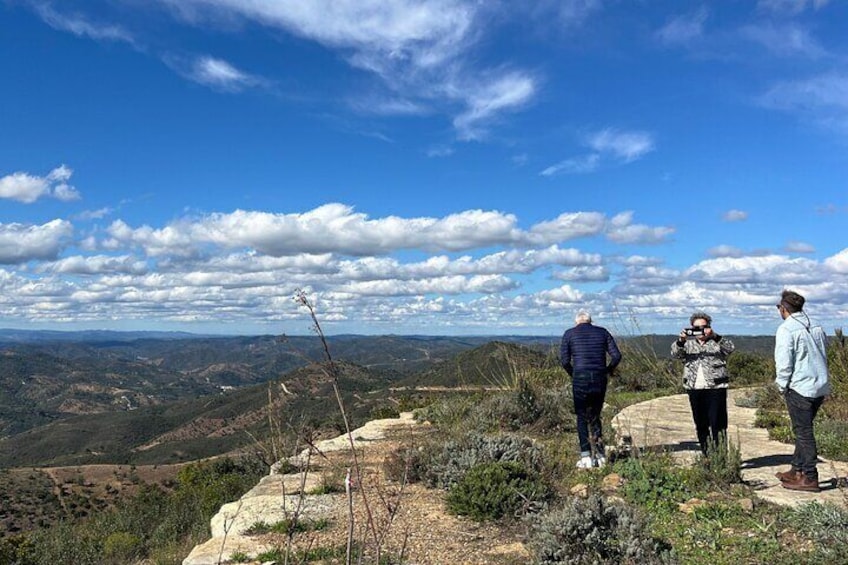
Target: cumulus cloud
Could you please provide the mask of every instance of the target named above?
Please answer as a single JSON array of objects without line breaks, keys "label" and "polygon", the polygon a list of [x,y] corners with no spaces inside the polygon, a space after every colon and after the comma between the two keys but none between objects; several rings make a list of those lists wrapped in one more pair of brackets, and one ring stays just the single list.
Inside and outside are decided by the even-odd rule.
[{"label": "cumulus cloud", "polygon": [[49,172],[46,176],[42,177],[23,172],[16,172],[0,178],[0,198],[6,198],[25,203],[32,203],[43,197],[50,197],[65,201],[77,200],[81,198],[79,192],[67,183],[74,172],[64,164]]},{"label": "cumulus cloud", "polygon": [[687,269],[684,275],[690,280],[705,283],[765,285],[782,285],[821,282],[823,275],[823,269],[815,260],[803,258],[791,258],[781,255],[770,254],[761,256],[719,257],[702,261]]},{"label": "cumulus cloud", "polygon": [[748,219],[748,212],[736,209],[732,209],[727,211],[722,215],[722,219],[726,222],[739,222],[744,221]]},{"label": "cumulus cloud", "polygon": [[78,256],[68,257],[52,262],[41,263],[34,271],[38,272],[50,272],[58,274],[79,275],[90,275],[106,273],[122,273],[138,275],[147,274],[148,266],[146,262],[128,255],[118,256],[106,256],[102,255],[92,256]]},{"label": "cumulus cloud", "polygon": [[847,248],[834,255],[825,259],[824,263],[826,267],[835,272],[840,273],[848,273],[848,248]]},{"label": "cumulus cloud", "polygon": [[553,274],[554,279],[570,282],[607,282],[610,278],[610,270],[605,266],[599,265],[588,267],[576,267],[565,270],[559,271]]},{"label": "cumulus cloud", "polygon": [[687,45],[701,38],[703,34],[703,28],[708,16],[708,12],[704,7],[691,14],[677,16],[671,19],[661,28],[656,32],[656,36],[659,41],[666,45]]},{"label": "cumulus cloud", "polygon": [[519,229],[516,216],[495,211],[469,210],[438,218],[400,218],[395,216],[373,219],[342,204],[328,204],[302,214],[276,214],[238,210],[228,214],[217,213],[197,220],[182,220],[162,228],[147,226],[135,228],[118,219],[107,228],[108,236],[100,244],[103,249],[140,248],[149,256],[197,257],[210,245],[223,249],[246,248],[271,256],[330,253],[355,256],[382,255],[405,249],[418,249],[428,251],[458,251],[500,245],[527,247],[547,246],[572,239],[603,233],[611,240],[620,243],[658,243],[674,231],[670,228],[633,224],[633,213],[620,214],[610,219],[597,212],[564,213],[553,220],[540,222],[525,230]]},{"label": "cumulus cloud", "polygon": [[57,219],[42,225],[27,225],[15,223],[6,224],[0,223],[0,264],[10,264],[25,263],[32,260],[50,260],[55,259],[73,234],[73,227],[69,222]]},{"label": "cumulus cloud", "polygon": [[625,212],[616,215],[608,221],[605,232],[608,239],[616,243],[623,244],[657,244],[666,241],[669,236],[675,232],[674,228],[662,226],[657,227],[640,224],[632,224],[633,212]]}]

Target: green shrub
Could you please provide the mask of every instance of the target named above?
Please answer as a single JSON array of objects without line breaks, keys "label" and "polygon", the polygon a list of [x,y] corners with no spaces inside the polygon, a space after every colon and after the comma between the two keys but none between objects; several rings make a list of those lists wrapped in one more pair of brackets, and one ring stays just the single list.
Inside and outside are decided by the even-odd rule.
[{"label": "green shrub", "polygon": [[774,378],[775,371],[773,358],[769,356],[745,351],[737,350],[727,358],[727,369],[733,384],[741,386],[746,386],[754,384],[770,383]]},{"label": "green shrub", "polygon": [[779,411],[785,409],[785,401],[777,386],[773,383],[768,383],[749,392],[741,399],[737,400],[737,405],[750,408],[757,408],[765,410]]},{"label": "green shrub", "polygon": [[848,563],[848,510],[833,504],[814,502],[798,507],[793,510],[790,520],[798,532],[818,542],[818,551],[826,556],[829,563]]},{"label": "green shrub", "polygon": [[291,519],[284,519],[273,524],[269,524],[263,521],[256,522],[243,532],[243,535],[251,536],[271,533],[288,534],[299,532],[318,531],[325,529],[329,523],[327,519],[313,520],[299,520],[296,522]]},{"label": "green shrub", "polygon": [[529,544],[538,563],[542,565],[577,564],[604,564],[633,563],[648,564],[669,562],[671,558],[670,547],[651,536],[648,522],[632,507],[622,504],[611,504],[596,494],[585,499],[573,496],[563,506],[542,513],[536,518],[531,529]]},{"label": "green shrub", "polygon": [[374,406],[370,411],[370,419],[381,419],[398,418],[400,414],[399,410],[395,406],[389,405],[385,405]]},{"label": "green shrub", "polygon": [[768,410],[760,408],[756,413],[754,425],[761,428],[770,429],[777,427],[789,425],[790,421],[787,413],[773,410]]},{"label": "green shrub", "polygon": [[526,509],[546,498],[548,493],[541,481],[519,463],[502,461],[481,464],[470,469],[450,490],[446,498],[448,510],[455,514],[468,516],[477,521],[494,520],[519,513],[522,508]]},{"label": "green shrub", "polygon": [[814,427],[817,446],[819,451],[823,456],[844,461],[848,460],[848,430],[848,422],[834,419],[817,419]]},{"label": "green shrub", "polygon": [[134,561],[139,556],[143,549],[142,539],[137,534],[126,532],[114,532],[105,539],[103,546],[103,555],[110,563],[129,563]]},{"label": "green shrub", "polygon": [[696,465],[692,468],[694,481],[714,487],[722,487],[741,483],[741,456],[739,445],[724,439],[716,445],[709,439],[707,453],[699,458]]},{"label": "green shrub", "polygon": [[676,466],[671,457],[666,454],[647,454],[642,457],[625,459],[615,463],[615,468],[626,481],[622,490],[623,495],[630,501],[652,509],[656,508],[675,509],[677,504],[686,500],[692,495],[689,486],[689,471]]},{"label": "green shrub", "polygon": [[441,451],[431,462],[426,472],[425,479],[428,485],[441,488],[448,489],[460,481],[465,474],[472,468],[485,463],[504,462],[519,462],[524,468],[537,472],[542,468],[542,449],[527,437],[503,434],[490,436],[475,432],[470,432],[460,439],[446,442]]},{"label": "green shrub", "polygon": [[457,429],[465,429],[471,411],[481,400],[482,396],[460,394],[446,398],[415,411],[417,421],[428,421],[439,429],[448,432]]}]

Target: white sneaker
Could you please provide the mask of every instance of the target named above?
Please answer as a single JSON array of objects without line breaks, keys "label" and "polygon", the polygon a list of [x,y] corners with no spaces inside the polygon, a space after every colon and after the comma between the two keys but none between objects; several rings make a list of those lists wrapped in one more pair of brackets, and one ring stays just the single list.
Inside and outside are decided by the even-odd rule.
[{"label": "white sneaker", "polygon": [[589,469],[594,466],[594,462],[591,456],[583,456],[577,461],[576,466],[579,469]]},{"label": "white sneaker", "polygon": [[605,467],[607,463],[606,457],[602,455],[600,456],[599,456],[595,459],[595,463],[597,467]]}]

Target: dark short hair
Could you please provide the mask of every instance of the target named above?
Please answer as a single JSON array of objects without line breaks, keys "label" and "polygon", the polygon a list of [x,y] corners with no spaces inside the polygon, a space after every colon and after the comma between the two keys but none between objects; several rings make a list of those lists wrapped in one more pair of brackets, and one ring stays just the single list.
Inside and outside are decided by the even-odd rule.
[{"label": "dark short hair", "polygon": [[694,313],[690,317],[690,325],[693,325],[695,320],[702,319],[706,321],[709,326],[712,320],[711,316],[710,316],[704,312],[699,311]]},{"label": "dark short hair", "polygon": [[780,305],[790,313],[795,313],[801,311],[805,303],[805,298],[801,295],[793,291],[788,290],[784,290],[781,295]]}]

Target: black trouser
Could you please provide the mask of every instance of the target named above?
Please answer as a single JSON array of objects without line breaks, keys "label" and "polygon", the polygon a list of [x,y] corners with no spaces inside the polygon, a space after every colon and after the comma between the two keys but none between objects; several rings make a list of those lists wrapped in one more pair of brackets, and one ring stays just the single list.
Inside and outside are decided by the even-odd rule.
[{"label": "black trouser", "polygon": [[577,422],[577,427],[581,456],[604,456],[604,447],[602,437],[601,415],[607,386],[607,371],[580,371],[573,374],[572,382],[573,399]]},{"label": "black trouser", "polygon": [[817,447],[813,429],[813,421],[824,399],[823,397],[809,398],[803,396],[791,389],[786,389],[785,398],[795,438],[795,449],[792,460],[792,468],[801,471],[809,478],[818,481],[817,462]]},{"label": "black trouser", "polygon": [[702,453],[706,454],[709,441],[718,446],[725,436],[728,424],[727,405],[727,389],[722,387],[717,389],[700,389],[688,391],[689,400],[698,439]]}]

